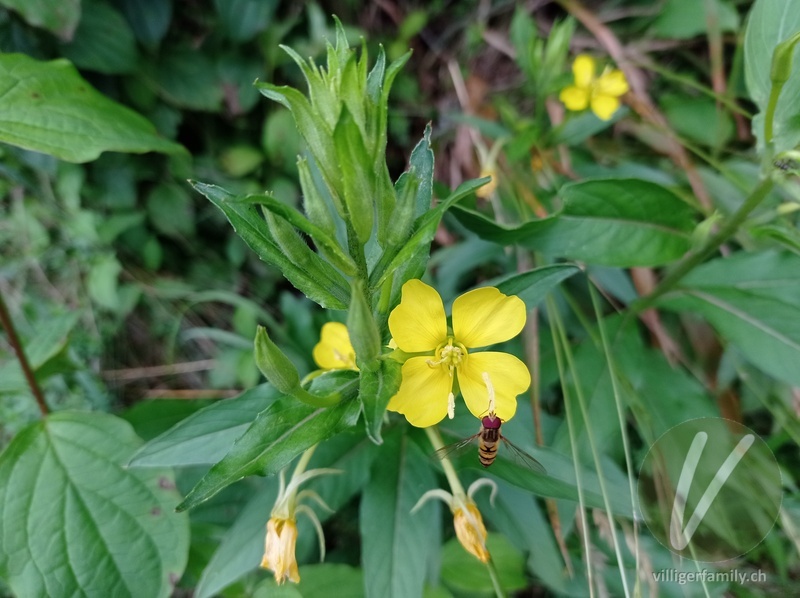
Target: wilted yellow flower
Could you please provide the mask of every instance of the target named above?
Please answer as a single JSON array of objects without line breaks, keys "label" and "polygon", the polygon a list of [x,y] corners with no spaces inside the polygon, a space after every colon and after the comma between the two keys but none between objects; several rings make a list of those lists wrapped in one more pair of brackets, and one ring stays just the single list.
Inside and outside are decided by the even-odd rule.
[{"label": "wilted yellow flower", "polygon": [[576,56],[573,64],[574,84],[563,89],[558,97],[570,111],[582,111],[589,107],[596,116],[603,120],[609,120],[620,106],[619,97],[627,93],[629,86],[622,71],[615,69],[607,69],[597,78],[596,73],[596,65],[594,59],[590,56],[583,54]]},{"label": "wilted yellow flower", "polygon": [[295,554],[295,550],[297,535],[296,519],[281,519],[273,516],[267,523],[267,531],[265,543],[265,551],[260,566],[273,571],[277,583],[282,584],[287,580],[298,584],[300,580]]},{"label": "wilted yellow flower", "polygon": [[338,322],[327,322],[321,329],[320,341],[314,348],[312,353],[314,360],[320,368],[328,370],[333,369],[343,369],[358,370],[355,360],[355,351],[351,343],[346,325]]},{"label": "wilted yellow flower", "polygon": [[482,562],[487,563],[490,556],[486,546],[487,533],[480,513],[476,506],[473,502],[469,501],[455,508],[453,512],[454,516],[454,525],[457,537],[462,546]]},{"label": "wilted yellow flower", "polygon": [[432,426],[448,415],[453,416],[455,384],[457,382],[469,410],[477,418],[487,413],[487,386],[491,385],[494,391],[496,416],[505,421],[511,420],[516,410],[516,396],[528,389],[531,380],[528,368],[515,356],[502,352],[477,352],[472,349],[505,341],[517,335],[523,328],[527,316],[524,302],[515,296],[506,296],[495,287],[486,287],[467,292],[454,301],[452,311],[452,328],[448,329],[443,303],[435,289],[418,280],[410,280],[403,285],[401,302],[391,313],[388,321],[394,342],[402,352],[416,354],[405,361],[401,370],[402,380],[399,390],[389,402],[388,409],[403,414],[412,425],[422,427]]}]

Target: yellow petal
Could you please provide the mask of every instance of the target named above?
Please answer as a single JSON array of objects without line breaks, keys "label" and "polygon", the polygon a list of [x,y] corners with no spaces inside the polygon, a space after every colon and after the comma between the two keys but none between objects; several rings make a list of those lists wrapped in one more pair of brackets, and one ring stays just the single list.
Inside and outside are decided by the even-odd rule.
[{"label": "yellow petal", "polygon": [[507,296],[494,287],[484,287],[464,293],[454,301],[452,312],[453,329],[455,340],[469,348],[482,347],[505,341],[517,335],[522,329],[525,323],[527,314],[524,302],[516,296]]},{"label": "yellow petal", "polygon": [[406,282],[402,288],[401,302],[390,314],[388,322],[393,339],[401,350],[410,353],[433,351],[441,343],[447,340],[446,318],[442,301],[436,290],[419,280],[413,279]]},{"label": "yellow petal", "polygon": [[479,418],[487,414],[489,406],[489,392],[483,374],[487,373],[495,394],[495,413],[502,421],[507,421],[514,416],[517,405],[516,397],[528,389],[531,381],[530,372],[524,363],[515,356],[501,352],[483,352],[479,353],[470,353],[465,361],[458,368],[458,382],[467,407],[474,416]]},{"label": "yellow petal", "polygon": [[581,88],[574,86],[570,86],[563,89],[558,97],[568,110],[575,111],[581,111],[586,109],[589,104],[589,90],[586,88]]},{"label": "yellow petal", "polygon": [[314,360],[321,369],[358,369],[355,365],[355,352],[350,340],[346,326],[338,322],[329,322],[324,324],[321,330],[320,342],[315,346],[312,352]]},{"label": "yellow petal", "polygon": [[588,88],[592,83],[595,77],[596,68],[594,59],[590,56],[585,54],[580,54],[575,59],[572,70],[573,70],[575,86],[581,88]]},{"label": "yellow petal", "polygon": [[619,107],[620,103],[618,99],[612,96],[599,94],[594,96],[591,101],[591,108],[597,117],[603,120],[609,120]]},{"label": "yellow petal", "polygon": [[595,83],[595,93],[599,95],[605,95],[617,97],[624,95],[629,89],[627,81],[623,72],[619,70],[611,70],[602,74]]},{"label": "yellow petal", "polygon": [[409,358],[403,365],[401,370],[402,382],[397,394],[392,397],[386,409],[402,413],[412,425],[419,427],[428,427],[441,421],[447,414],[448,396],[451,391],[452,381],[446,369],[440,366],[430,367],[426,362],[431,358],[423,356]]}]

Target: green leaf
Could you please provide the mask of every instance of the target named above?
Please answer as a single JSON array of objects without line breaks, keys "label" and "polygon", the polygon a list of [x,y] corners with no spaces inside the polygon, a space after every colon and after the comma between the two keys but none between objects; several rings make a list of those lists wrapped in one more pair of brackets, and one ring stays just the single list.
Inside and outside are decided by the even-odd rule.
[{"label": "green leaf", "polygon": [[372,473],[372,477],[361,498],[360,525],[362,542],[361,557],[365,580],[366,595],[390,598],[421,595],[429,559],[432,555],[432,549],[439,545],[438,504],[429,503],[412,515],[410,511],[425,491],[438,487],[427,457],[409,437],[398,431],[388,437],[380,450]]},{"label": "green leaf", "polygon": [[48,317],[45,321],[37,322],[35,332],[31,335],[30,340],[25,346],[25,352],[29,362],[34,371],[39,369],[63,350],[67,343],[67,337],[78,321],[80,315],[77,311]]},{"label": "green leaf", "polygon": [[154,151],[169,153],[184,151],[182,146],[157,136],[154,126],[142,116],[102,95],[81,78],[74,67],[65,60],[40,62],[21,54],[0,54],[0,102],[3,108],[0,120],[0,141],[31,150],[49,154],[68,162],[86,162],[96,159],[103,151],[113,151],[139,153]]},{"label": "green leaf", "polygon": [[71,39],[81,18],[81,0],[2,0],[0,4],[19,13],[29,25],[48,30],[64,40]]},{"label": "green leaf", "polygon": [[224,92],[215,64],[210,57],[194,48],[183,47],[161,48],[161,59],[156,63],[144,63],[149,68],[155,69],[149,74],[157,88],[160,95],[169,102],[185,109],[212,112],[218,111],[222,104]]},{"label": "green leaf", "polygon": [[694,228],[693,210],[666,188],[651,182],[637,179],[598,179],[564,185],[560,194],[564,201],[562,211],[550,217],[531,221],[516,227],[503,226],[474,211],[456,207],[454,213],[461,223],[484,239],[503,244],[516,243],[550,254],[597,264],[621,267],[652,266],[670,262],[682,256],[690,247],[691,233]]},{"label": "green leaf", "polygon": [[122,270],[122,266],[113,254],[107,254],[100,257],[98,261],[92,265],[87,278],[87,287],[88,293],[92,300],[99,305],[109,310],[114,310],[118,308],[120,303],[119,298],[118,277]]},{"label": "green leaf", "polygon": [[359,405],[353,398],[357,383],[352,371],[333,371],[318,377],[312,382],[310,391],[319,394],[338,392],[344,397],[336,406],[328,408],[315,408],[289,397],[281,397],[259,414],[247,430],[234,444],[229,453],[206,474],[177,508],[182,511],[193,507],[209,498],[225,487],[248,475],[270,475],[278,472],[304,450],[354,425],[358,417]]},{"label": "green leaf", "polygon": [[130,462],[130,466],[178,467],[192,465],[212,464],[222,459],[231,448],[236,440],[246,431],[257,415],[263,411],[281,395],[270,384],[263,384],[245,392],[233,399],[219,401],[190,416],[144,445],[133,456]]},{"label": "green leaf", "polygon": [[[688,3],[682,0],[668,0],[665,4],[661,6],[657,17],[652,26],[652,31],[657,37],[669,39],[690,39],[697,36],[706,34],[708,27],[708,21],[704,13],[704,4],[696,4]],[[739,17],[735,7],[730,3],[724,0],[708,0],[707,4],[713,4],[720,31],[731,32],[737,32],[739,24]]]},{"label": "green leaf", "polygon": [[119,0],[117,4],[125,15],[138,40],[145,46],[149,48],[156,48],[168,30],[172,15],[172,0],[148,0],[148,2],[141,2],[137,0]]},{"label": "green leaf", "polygon": [[274,580],[270,579],[265,580],[255,588],[251,598],[360,598],[365,597],[363,579],[363,574],[360,570],[345,564],[318,564],[299,567],[301,583],[294,587],[278,586]]},{"label": "green leaf", "polygon": [[138,59],[138,53],[133,32],[122,14],[107,4],[92,2],[86,5],[72,43],[62,45],[62,54],[79,68],[107,74],[127,74],[136,70]]},{"label": "green leaf", "polygon": [[538,268],[522,273],[488,281],[482,286],[495,286],[503,293],[507,295],[515,295],[524,301],[528,310],[532,309],[538,305],[552,289],[564,280],[576,274],[582,270],[577,266],[572,264],[557,264]]},{"label": "green leaf", "polygon": [[0,457],[0,504],[4,505],[4,532],[0,537],[0,575],[18,596],[58,596],[65,595],[166,597],[170,595],[186,564],[189,540],[188,516],[172,512],[178,497],[171,474],[165,470],[130,470],[123,466],[140,442],[126,422],[110,415],[62,411],[30,426],[18,434]]},{"label": "green leaf", "polygon": [[728,258],[714,260],[698,267],[683,279],[679,288],[663,297],[659,304],[674,310],[695,312],[705,317],[723,337],[735,345],[748,360],[769,374],[794,386],[800,386],[800,371],[797,366],[800,361],[800,310],[797,299],[800,295],[800,257],[793,254],[769,252],[750,254],[742,252]]},{"label": "green leaf", "polygon": [[268,27],[278,4],[277,0],[215,0],[214,4],[221,22],[231,39],[241,42],[250,40],[258,33]]},{"label": "green leaf", "polygon": [[[377,288],[392,274],[403,265],[411,261],[417,254],[429,252],[429,247],[444,212],[456,203],[489,181],[488,177],[464,182],[444,200],[439,203],[436,207],[427,211],[416,220],[410,237],[398,252],[389,251],[393,248],[386,248],[383,256],[370,275],[371,287]],[[388,265],[382,265],[388,261]]]},{"label": "green leaf", "polygon": [[[442,556],[442,579],[446,585],[456,591],[480,595],[494,595],[492,582],[487,568],[461,546],[458,540],[454,538],[444,545]],[[502,536],[495,534],[489,534],[486,543],[503,589],[511,593],[524,589],[528,584],[525,574],[524,558],[522,554]]]},{"label": "green leaf", "polygon": [[[773,51],[778,44],[800,30],[800,0],[757,0],[751,10],[745,34],[744,53],[745,81],[751,97],[761,111],[753,121],[753,131],[761,145],[764,141],[764,113],[766,109],[771,88],[770,76]],[[795,47],[792,71],[781,92],[774,116],[774,142],[776,152],[791,149],[800,143],[800,60],[797,47]]]},{"label": "green leaf", "polygon": [[339,165],[339,175],[343,183],[344,198],[349,220],[361,244],[365,244],[371,235],[375,216],[374,209],[376,190],[375,172],[370,172],[371,160],[358,127],[347,107],[343,105],[339,119],[333,133],[333,138]]},{"label": "green leaf", "polygon": [[370,439],[377,444],[382,444],[381,431],[381,426],[383,422],[383,417],[390,399],[396,394],[401,382],[401,364],[393,360],[388,359],[380,361],[379,367],[374,370],[364,370],[360,371],[359,400],[362,406],[367,433]]},{"label": "green leaf", "polygon": [[157,186],[148,194],[146,207],[149,219],[155,229],[166,236],[177,238],[194,236],[195,226],[194,206],[191,198],[184,188],[174,183],[162,183]]},{"label": "green leaf", "polygon": [[218,186],[195,182],[191,182],[194,188],[209,199],[225,214],[237,233],[262,260],[278,267],[287,279],[310,299],[328,309],[346,309],[350,298],[350,290],[344,278],[339,284],[324,285],[290,260],[273,239],[266,221],[258,213],[253,205],[236,201],[236,197]]}]

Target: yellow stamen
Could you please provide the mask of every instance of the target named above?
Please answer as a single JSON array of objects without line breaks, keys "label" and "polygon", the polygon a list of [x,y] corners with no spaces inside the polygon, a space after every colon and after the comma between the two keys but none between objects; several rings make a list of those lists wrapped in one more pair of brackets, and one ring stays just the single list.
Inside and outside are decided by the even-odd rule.
[{"label": "yellow stamen", "polygon": [[455,399],[453,392],[450,392],[448,396],[448,406],[447,411],[449,419],[454,419]]},{"label": "yellow stamen", "polygon": [[496,407],[496,402],[495,391],[488,372],[482,372],[482,378],[487,387],[488,393],[488,399],[489,403],[488,412],[491,416],[495,413]]}]

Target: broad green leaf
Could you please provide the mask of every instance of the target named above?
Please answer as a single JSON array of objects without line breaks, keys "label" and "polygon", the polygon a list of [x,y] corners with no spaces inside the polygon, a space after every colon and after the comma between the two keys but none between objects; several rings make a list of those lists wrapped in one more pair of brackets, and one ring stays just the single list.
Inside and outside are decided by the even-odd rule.
[{"label": "broad green leaf", "polygon": [[381,429],[385,412],[390,399],[396,394],[401,382],[401,364],[393,360],[388,359],[380,361],[379,367],[374,370],[362,370],[360,374],[359,398],[364,416],[367,433],[371,440],[377,444],[382,444]]},{"label": "broad green leaf", "polygon": [[273,239],[266,221],[258,213],[253,205],[236,201],[236,197],[218,186],[195,182],[191,182],[195,189],[204,195],[224,213],[237,233],[262,260],[279,268],[287,279],[310,299],[328,309],[346,309],[350,296],[350,289],[343,277],[339,284],[325,286],[315,279],[289,259]]},{"label": "broad green leaf", "polygon": [[800,359],[800,307],[797,302],[800,295],[800,257],[793,254],[769,252],[750,254],[743,252],[729,258],[713,260],[697,268],[682,280],[678,289],[664,296],[660,304],[673,310],[694,312],[703,316],[718,330],[722,337],[734,344],[748,360],[766,372],[794,386],[800,386],[800,370],[797,365]]},{"label": "broad green leaf", "polygon": [[[773,51],[776,45],[785,40],[800,30],[800,0],[756,0],[750,13],[745,34],[744,53],[745,80],[751,97],[761,111],[753,121],[753,132],[763,146],[764,112],[766,108],[771,88],[770,76]],[[796,45],[791,74],[780,95],[775,113],[774,124],[774,143],[776,152],[794,148],[800,141],[800,65],[800,58]]]},{"label": "broad green leaf", "polygon": [[79,68],[111,75],[132,73],[137,67],[138,53],[133,32],[122,15],[108,4],[91,2],[84,6],[83,14],[72,42],[62,46],[62,55]]},{"label": "broad green leaf", "polygon": [[596,179],[565,185],[559,193],[564,201],[562,211],[550,217],[531,221],[516,227],[503,226],[474,211],[456,206],[454,213],[461,223],[484,239],[503,244],[515,243],[550,254],[597,264],[621,267],[650,266],[666,263],[681,257],[690,247],[690,239],[694,224],[692,209],[671,192],[657,184],[639,179]]},{"label": "broad green leaf", "polygon": [[410,511],[424,492],[438,487],[428,458],[408,436],[398,431],[388,437],[379,452],[370,481],[361,498],[360,525],[362,542],[361,557],[365,580],[366,595],[393,598],[417,596],[421,595],[429,559],[433,548],[439,546],[437,504],[428,504],[412,515]]},{"label": "broad green leaf", "polygon": [[247,430],[234,444],[226,456],[209,471],[206,475],[191,491],[177,509],[182,510],[188,509],[208,499],[223,488],[248,475],[270,475],[276,473],[306,449],[354,425],[358,417],[359,404],[353,397],[358,382],[351,371],[333,371],[318,377],[312,382],[310,391],[320,394],[339,392],[343,397],[340,403],[331,408],[316,408],[300,402],[290,397],[283,397],[274,402],[259,414]]},{"label": "broad green leaf", "polygon": [[[442,578],[445,584],[455,591],[490,596],[494,594],[492,582],[487,567],[464,549],[455,537],[444,545],[442,556]],[[497,534],[489,534],[486,543],[503,589],[509,593],[524,589],[528,584],[525,574],[525,563],[523,555],[505,538]]]},{"label": "broad green leaf", "polygon": [[81,18],[81,0],[1,0],[0,4],[19,13],[29,25],[48,30],[64,40],[71,40]]},{"label": "broad green leaf", "polygon": [[652,26],[652,31],[657,37],[671,39],[689,39],[699,35],[705,35],[708,29],[708,23],[704,9],[708,4],[712,4],[714,12],[717,17],[717,25],[722,32],[736,32],[739,24],[739,17],[735,7],[729,2],[725,0],[706,0],[702,3],[692,3],[681,0],[667,0],[660,8],[658,15]]},{"label": "broad green leaf", "polygon": [[665,115],[673,129],[681,136],[718,149],[726,147],[735,134],[735,127],[733,119],[728,112],[720,107],[710,98],[695,98],[683,96],[667,96],[661,100]]},{"label": "broad green leaf", "polygon": [[194,236],[195,227],[195,218],[193,201],[184,188],[174,183],[162,183],[157,186],[148,194],[146,207],[149,219],[155,229],[166,236],[178,238]]},{"label": "broad green leaf", "polygon": [[155,151],[170,153],[184,151],[181,146],[158,136],[153,125],[142,116],[102,95],[81,78],[74,67],[65,60],[40,62],[21,54],[0,54],[0,141],[31,150],[48,154],[69,162],[87,162],[95,159],[104,151],[140,153]]},{"label": "broad green leaf", "polygon": [[149,441],[163,434],[189,417],[194,415],[201,410],[214,404],[214,400],[206,399],[195,399],[191,400],[179,399],[161,399],[157,400],[139,401],[130,408],[121,413],[120,417],[129,423],[133,427],[136,434],[145,441]]},{"label": "broad green leaf", "polygon": [[361,598],[365,596],[364,589],[363,572],[346,564],[319,564],[315,565],[300,566],[299,571],[301,582],[295,587],[277,586],[274,580],[269,579],[264,581],[255,588],[251,598]]},{"label": "broad green leaf", "polygon": [[171,20],[173,7],[172,0],[148,0],[148,2],[141,2],[137,0],[121,0],[116,3],[125,15],[138,40],[145,46],[149,48],[155,48],[166,34]]},{"label": "broad green leaf", "polygon": [[231,39],[240,42],[250,40],[259,32],[268,27],[278,4],[278,0],[215,0],[214,4],[221,22]]},{"label": "broad green leaf", "polygon": [[180,47],[165,48],[161,48],[161,59],[156,63],[143,63],[149,69],[155,69],[149,73],[161,96],[169,102],[185,109],[212,112],[218,111],[222,105],[224,90],[215,64],[208,55],[194,48]]},{"label": "broad green leaf", "polygon": [[571,264],[558,264],[537,268],[520,274],[512,275],[498,279],[487,281],[484,286],[495,286],[503,293],[507,295],[515,295],[524,301],[529,310],[537,306],[551,290],[561,282],[581,271],[578,266]]},{"label": "broad green leaf", "polygon": [[247,429],[256,417],[260,413],[282,395],[269,384],[263,384],[245,392],[234,399],[221,400],[192,415],[144,445],[133,456],[129,465],[133,466],[178,467],[192,465],[212,464],[223,458],[237,440]]},{"label": "broad green leaf", "polygon": [[126,422],[110,415],[62,411],[30,426],[18,434],[0,457],[0,502],[4,509],[4,525],[0,540],[0,575],[18,596],[61,596],[65,595],[154,597],[171,595],[186,563],[189,540],[188,516],[174,513],[174,506],[179,497],[169,470],[133,471],[123,466],[140,442]]}]

